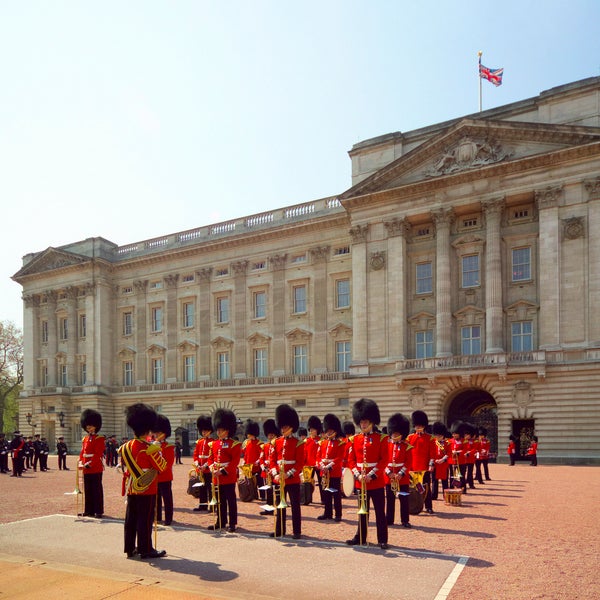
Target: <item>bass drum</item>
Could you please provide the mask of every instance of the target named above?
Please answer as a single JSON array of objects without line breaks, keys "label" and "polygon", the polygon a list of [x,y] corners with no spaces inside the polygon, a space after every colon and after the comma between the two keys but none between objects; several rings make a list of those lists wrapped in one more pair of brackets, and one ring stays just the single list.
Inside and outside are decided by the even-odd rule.
[{"label": "bass drum", "polygon": [[349,468],[344,468],[342,475],[341,487],[343,496],[347,498],[352,496],[355,487],[354,476],[352,472]]},{"label": "bass drum", "polygon": [[421,513],[424,507],[424,495],[419,492],[415,487],[409,487],[409,514],[414,515]]}]

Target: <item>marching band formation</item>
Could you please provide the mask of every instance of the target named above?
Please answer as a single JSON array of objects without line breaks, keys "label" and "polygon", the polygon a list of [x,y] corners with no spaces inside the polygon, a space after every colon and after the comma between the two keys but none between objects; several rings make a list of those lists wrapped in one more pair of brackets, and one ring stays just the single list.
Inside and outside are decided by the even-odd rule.
[{"label": "marching band formation", "polygon": [[[489,480],[490,443],[485,430],[464,422],[453,422],[450,431],[440,421],[430,426],[426,412],[415,410],[409,418],[400,413],[392,414],[381,431],[379,406],[372,399],[362,398],[352,406],[353,422],[341,423],[337,415],[311,416],[308,421],[308,431],[299,429],[299,416],[292,406],[283,403],[276,408],[275,418],[264,421],[263,432],[266,441],[261,442],[259,424],[249,419],[245,424],[243,441],[236,439],[237,420],[233,410],[218,408],[212,416],[202,415],[197,418],[198,439],[195,445],[187,492],[199,501],[194,511],[211,513],[214,518],[207,530],[235,532],[238,524],[237,501],[262,500],[260,515],[273,519],[270,537],[279,538],[287,535],[288,507],[291,514],[291,535],[296,540],[302,537],[302,504],[309,504],[317,491],[324,511],[316,520],[341,522],[344,497],[357,497],[357,525],[355,534],[345,542],[350,546],[367,545],[371,505],[375,514],[376,541],[381,549],[388,549],[388,527],[396,523],[396,499],[399,503],[399,525],[410,529],[410,516],[422,512],[433,513],[433,500],[443,498],[447,504],[461,504],[461,497],[478,482]],[[172,470],[176,457],[175,446],[168,441],[172,431],[169,420],[144,404],[135,404],[126,410],[126,422],[136,435],[117,449],[123,476],[122,493],[127,499],[124,529],[124,551],[128,558],[158,558],[166,555],[166,551],[156,549],[156,522],[171,525],[173,518]],[[105,438],[99,433],[103,419],[98,411],[86,409],[81,416],[81,426],[86,433],[79,458],[74,494],[80,494],[79,477],[83,474],[83,509],[79,515],[102,518],[104,510],[102,479]]]}]

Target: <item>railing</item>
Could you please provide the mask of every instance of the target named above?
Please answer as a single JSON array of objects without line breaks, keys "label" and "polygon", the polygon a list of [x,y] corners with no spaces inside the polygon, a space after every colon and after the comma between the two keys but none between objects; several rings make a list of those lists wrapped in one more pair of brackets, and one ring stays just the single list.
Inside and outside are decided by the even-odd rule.
[{"label": "railing", "polygon": [[421,359],[413,359],[397,361],[396,366],[397,371],[448,369],[470,367],[494,367],[510,365],[529,364],[541,364],[547,361],[546,350],[537,351],[508,353],[499,353],[468,355],[456,355],[445,357],[437,357]]}]

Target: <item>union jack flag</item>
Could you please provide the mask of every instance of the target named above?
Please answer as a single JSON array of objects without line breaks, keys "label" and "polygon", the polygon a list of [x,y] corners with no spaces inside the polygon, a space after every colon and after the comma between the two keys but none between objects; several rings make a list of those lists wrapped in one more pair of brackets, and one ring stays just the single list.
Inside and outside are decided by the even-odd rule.
[{"label": "union jack flag", "polygon": [[480,77],[489,81],[496,86],[500,86],[502,84],[503,68],[497,69],[493,69],[486,67],[479,62],[479,73]]}]

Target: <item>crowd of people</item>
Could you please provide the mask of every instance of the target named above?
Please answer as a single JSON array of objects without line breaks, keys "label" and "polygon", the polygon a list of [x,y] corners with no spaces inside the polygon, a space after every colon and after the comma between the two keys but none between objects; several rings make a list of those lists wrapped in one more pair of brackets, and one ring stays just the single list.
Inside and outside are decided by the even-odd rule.
[{"label": "crowd of people", "polygon": [[[311,502],[313,490],[324,510],[317,520],[341,522],[344,496],[356,496],[358,508],[356,533],[345,543],[352,546],[366,544],[371,506],[374,512],[377,544],[384,550],[388,548],[388,527],[396,522],[396,499],[399,503],[399,525],[410,529],[411,503],[417,495],[426,513],[433,513],[433,500],[442,499],[450,489],[464,494],[489,478],[490,443],[486,430],[461,421],[453,422],[449,430],[441,421],[431,424],[425,411],[416,410],[408,417],[400,413],[393,414],[381,428],[379,407],[375,401],[362,397],[352,407],[353,420],[342,423],[335,414],[326,414],[322,420],[314,415],[309,418],[306,429],[300,427],[299,416],[292,406],[283,403],[276,408],[275,417],[264,422],[261,430],[266,441],[261,441],[259,423],[249,419],[244,426],[243,436],[237,436],[238,420],[233,411],[223,408],[197,418],[198,439],[195,445],[188,492],[199,500],[194,512],[211,511],[215,519],[207,529],[236,532],[238,517],[238,493],[247,495],[246,500],[262,500],[260,515],[273,519],[272,538],[286,536],[288,507],[291,513],[292,539],[302,538],[302,505]],[[144,404],[136,404],[127,408],[126,421],[135,434],[133,439],[123,438],[119,443],[114,435],[106,439],[101,433],[102,415],[93,409],[83,410],[80,421],[85,433],[78,462],[83,481],[84,502],[80,516],[102,518],[104,514],[102,474],[105,466],[121,468],[123,474],[122,493],[127,499],[124,533],[124,551],[128,558],[159,558],[167,552],[153,548],[151,530],[156,523],[171,525],[173,521],[173,465],[181,462],[181,443],[170,443],[171,427],[169,420]],[[16,432],[10,442],[0,433],[0,471],[8,473],[8,455],[12,456],[12,476],[18,477],[28,468],[47,470],[48,444],[39,434],[27,439]],[[66,470],[67,447],[62,437],[57,441],[58,468]],[[529,452],[533,464],[537,464],[537,437]],[[512,460],[515,440],[511,438],[507,452]]]}]

